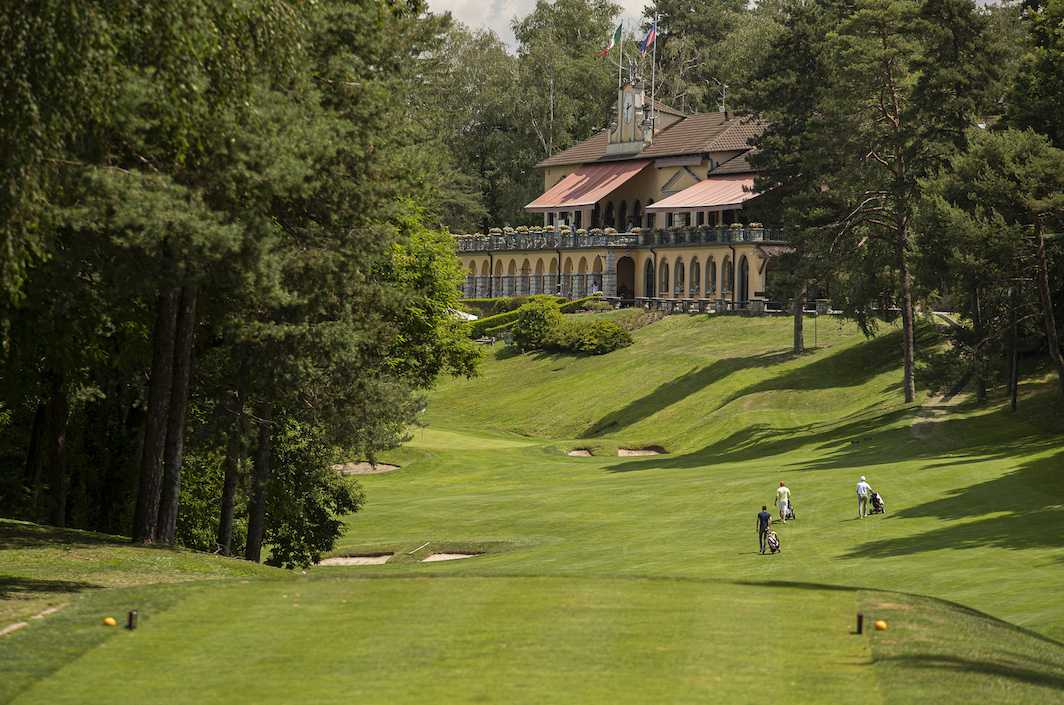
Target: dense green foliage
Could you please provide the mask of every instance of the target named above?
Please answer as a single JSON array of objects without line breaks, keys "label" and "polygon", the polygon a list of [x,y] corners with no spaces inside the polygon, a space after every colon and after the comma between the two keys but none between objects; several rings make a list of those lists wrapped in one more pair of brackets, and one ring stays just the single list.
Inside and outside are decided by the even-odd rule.
[{"label": "dense green foliage", "polygon": [[[925,183],[926,197],[922,214],[928,234],[921,247],[927,279],[932,281],[943,273],[950,275],[941,288],[950,292],[957,311],[973,325],[951,329],[955,345],[939,356],[936,383],[947,388],[971,378],[980,399],[987,397],[987,387],[1004,377],[1006,357],[1013,342],[1009,324],[1015,312],[1018,338],[1038,340],[1045,331],[1038,285],[1034,280],[1041,275],[1034,224],[1048,233],[1064,230],[1064,152],[1033,131],[1004,130],[999,132],[976,131],[971,134],[969,147]],[[1057,257],[1048,276],[1051,300],[1064,301],[1064,258]]]},{"label": "dense green foliage", "polygon": [[533,350],[543,349],[546,344],[562,326],[564,320],[558,304],[554,300],[536,298],[524,305],[517,311],[517,315],[510,330],[511,343],[520,351],[525,352]]},{"label": "dense green foliage", "polygon": [[502,308],[504,312],[478,319],[470,324],[469,329],[471,337],[476,338],[484,336],[492,336],[497,337],[507,332],[518,318],[520,309],[533,300],[553,302],[559,309],[561,313],[571,313],[581,311],[601,310],[598,304],[603,303],[601,295],[596,294],[582,298],[570,300],[550,295],[538,295],[531,297],[516,297],[485,301],[499,301],[492,308]]},{"label": "dense green foliage", "polygon": [[1021,45],[1023,52],[1017,66],[1014,85],[1008,100],[1007,116],[1010,123],[1020,128],[1030,128],[1048,137],[1055,146],[1064,148],[1064,117],[1060,108],[1060,96],[1064,94],[1064,34],[1061,30],[1064,19],[1064,0],[1024,0],[1022,22],[1029,34],[1029,40]]},{"label": "dense green foliage", "polygon": [[270,484],[266,510],[267,522],[265,541],[271,548],[266,564],[288,568],[307,567],[317,562],[323,552],[331,550],[343,529],[342,517],[358,511],[364,502],[364,497],[354,479],[344,477],[332,469],[335,450],[325,442],[321,430],[286,419],[276,434],[271,449],[274,471]]},{"label": "dense green foliage", "polygon": [[[991,300],[1002,297],[1024,258],[1022,242],[1002,228],[984,229],[983,248],[970,250],[972,232],[945,227],[941,218],[927,216],[936,195],[928,180],[968,153],[970,141],[1002,112],[1002,99],[1020,100],[1008,83],[1018,79],[1016,33],[1001,31],[1013,11],[1008,8],[983,8],[968,0],[904,0],[842,4],[827,2],[784,2],[777,6],[781,27],[757,62],[752,83],[740,94],[740,102],[769,123],[752,160],[761,169],[760,184],[768,193],[757,207],[759,219],[785,223],[794,251],[782,257],[776,295],[796,301],[796,312],[811,291],[829,297],[869,333],[897,311],[903,323],[903,390],[906,400],[914,399],[917,354],[914,323],[917,311],[963,299],[980,303],[962,305],[959,336],[967,347],[947,354],[969,358],[973,338],[978,348],[998,354],[980,355],[978,379],[1001,367],[1004,328],[989,323]],[[1020,315],[1053,319],[1053,305],[1064,302],[1058,289]],[[1007,170],[1026,181],[1042,168],[1021,150]],[[1029,209],[1023,219],[1010,221],[1020,230],[1033,228],[1038,217]],[[964,258],[984,260],[978,286]],[[1061,251],[1052,245],[1046,249],[1048,269],[1055,270]],[[801,351],[802,321],[796,314],[794,350]],[[993,221],[990,202],[971,205]],[[963,374],[974,371],[968,363],[957,366]],[[943,253],[952,250],[965,255],[952,258]]]},{"label": "dense green foliage", "polygon": [[602,355],[632,344],[632,338],[630,332],[613,320],[563,315],[563,308],[549,298],[534,297],[531,301],[523,306],[516,312],[517,316],[509,330],[511,343],[521,352],[541,350],[589,355]]},{"label": "dense green foliage", "polygon": [[[263,541],[274,542],[277,563],[305,563],[335,540],[337,515],[358,508],[360,501],[323,474],[322,463],[278,447],[293,423],[324,452],[367,458],[400,442],[423,405],[418,395],[441,374],[471,374],[479,354],[454,316],[460,273],[448,235],[426,227],[453,194],[439,187],[450,153],[412,112],[449,22],[426,12],[425,4],[346,0],[294,5],[258,0],[183,2],[48,2],[0,18],[4,41],[3,107],[4,195],[0,200],[0,240],[4,249],[0,304],[0,405],[12,418],[0,431],[0,500],[13,515],[131,535],[141,543],[185,543],[259,559]],[[268,505],[283,485],[287,512]]]}]

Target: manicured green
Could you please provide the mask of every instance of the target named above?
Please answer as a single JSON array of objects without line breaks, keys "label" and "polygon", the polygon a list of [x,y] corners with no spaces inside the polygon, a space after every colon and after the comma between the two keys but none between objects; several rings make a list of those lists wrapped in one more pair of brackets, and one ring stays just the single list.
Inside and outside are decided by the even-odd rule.
[{"label": "manicured green", "polygon": [[[86,593],[69,608],[0,641],[0,656],[19,655],[0,675],[0,702],[36,703],[413,702],[826,702],[1045,703],[1064,694],[1064,508],[1064,430],[1049,381],[1034,376],[1024,386],[1019,415],[1011,415],[1000,402],[978,409],[966,399],[900,404],[897,332],[867,342],[850,326],[819,319],[816,350],[795,359],[788,352],[789,319],[673,316],[635,331],[635,345],[597,358],[515,353],[497,346],[479,378],[443,383],[430,399],[427,426],[386,459],[402,466],[397,472],[360,478],[368,498],[335,553],[396,552],[388,565],[320,568],[281,581],[237,579]],[[757,551],[753,514],[772,497],[780,478],[791,486],[799,519],[779,528],[783,553],[762,558]],[[888,515],[855,520],[854,483],[862,473],[886,496]],[[141,605],[146,622],[135,634],[95,626],[103,615]],[[858,611],[890,622],[886,632],[851,634]],[[454,563],[421,564],[418,559],[438,550],[483,553]],[[664,446],[667,456],[617,458],[617,447]],[[568,457],[573,448],[592,448],[595,458]]]}]

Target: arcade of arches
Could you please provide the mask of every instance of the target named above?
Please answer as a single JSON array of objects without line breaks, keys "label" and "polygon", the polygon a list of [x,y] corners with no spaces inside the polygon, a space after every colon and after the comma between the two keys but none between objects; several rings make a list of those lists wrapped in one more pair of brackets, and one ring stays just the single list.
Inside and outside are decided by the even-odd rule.
[{"label": "arcade of arches", "polygon": [[468,298],[559,293],[570,298],[578,298],[600,292],[609,298],[632,299],[688,299],[729,301],[743,307],[751,301],[764,300],[771,267],[771,255],[758,245],[744,244],[732,246],[716,246],[624,249],[618,248],[596,248],[565,250],[459,254],[467,275],[462,294]]}]

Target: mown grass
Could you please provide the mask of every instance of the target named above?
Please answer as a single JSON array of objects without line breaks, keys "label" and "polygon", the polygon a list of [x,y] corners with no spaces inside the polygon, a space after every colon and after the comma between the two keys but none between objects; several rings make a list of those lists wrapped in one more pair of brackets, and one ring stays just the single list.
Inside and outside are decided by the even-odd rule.
[{"label": "mown grass", "polygon": [[[1000,404],[904,405],[899,401],[896,333],[867,342],[852,327],[818,322],[818,350],[796,358],[788,353],[789,320],[674,316],[639,330],[633,347],[595,358],[511,354],[497,347],[478,379],[447,382],[430,399],[428,422],[403,449],[385,458],[402,466],[397,472],[361,478],[370,502],[354,517],[336,554],[388,551],[397,555],[382,567],[320,568],[284,581],[241,579],[86,593],[71,608],[0,641],[0,652],[20,654],[14,689],[0,673],[0,702],[222,702],[713,702],[744,703],[779,698],[792,702],[1050,702],[1064,695],[1064,601],[1060,600],[1064,563],[1064,431],[1050,387],[1037,379],[1026,384],[1018,416]],[[785,550],[777,556],[758,556],[753,516],[782,479],[793,489],[799,520],[779,528]],[[856,521],[852,486],[862,473],[887,497],[888,515]],[[145,601],[150,618],[137,633],[100,629],[100,615]],[[857,610],[890,621],[889,631],[851,635]],[[429,551],[466,551],[483,555],[453,563],[420,564]],[[669,455],[618,459],[616,448],[664,445]],[[65,651],[80,655],[33,669],[34,655]],[[567,457],[574,447],[592,447],[596,458]]]},{"label": "mown grass", "polygon": [[228,577],[251,577],[284,573],[266,567],[232,559],[175,549],[130,546],[128,538],[75,530],[63,530],[0,518],[0,628],[10,623],[23,620],[50,608],[65,605],[85,591],[99,589]]}]

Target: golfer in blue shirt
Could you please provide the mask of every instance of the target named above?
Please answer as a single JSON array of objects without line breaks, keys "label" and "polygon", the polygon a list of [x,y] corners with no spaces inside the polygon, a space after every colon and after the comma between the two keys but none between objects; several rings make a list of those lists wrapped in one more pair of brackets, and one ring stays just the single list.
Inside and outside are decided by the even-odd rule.
[{"label": "golfer in blue shirt", "polygon": [[767,535],[771,521],[771,515],[767,510],[767,505],[763,505],[761,511],[757,515],[757,525],[759,541],[760,553],[764,554],[766,550],[766,545]]}]

